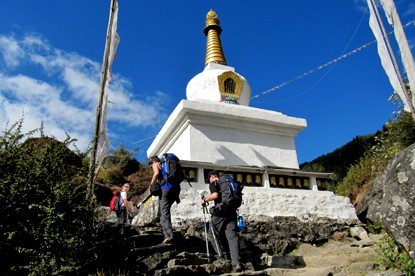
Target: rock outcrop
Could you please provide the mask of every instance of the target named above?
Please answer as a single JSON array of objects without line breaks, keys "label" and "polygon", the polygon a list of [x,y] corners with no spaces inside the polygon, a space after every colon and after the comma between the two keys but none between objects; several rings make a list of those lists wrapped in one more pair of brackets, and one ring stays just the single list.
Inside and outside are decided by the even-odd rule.
[{"label": "rock outcrop", "polygon": [[141,165],[140,164],[136,159],[120,157],[116,156],[109,155],[107,156],[106,156],[103,162],[103,167],[108,167],[115,166],[119,167],[121,172],[124,177],[126,177],[136,172],[140,169]]},{"label": "rock outcrop", "polygon": [[415,220],[414,216],[415,212],[415,143],[393,158],[388,165],[385,171],[376,179],[371,187],[367,191],[361,204],[356,207],[359,216],[364,220],[366,219],[373,222],[380,221],[392,238],[404,247],[413,258],[415,258]]}]

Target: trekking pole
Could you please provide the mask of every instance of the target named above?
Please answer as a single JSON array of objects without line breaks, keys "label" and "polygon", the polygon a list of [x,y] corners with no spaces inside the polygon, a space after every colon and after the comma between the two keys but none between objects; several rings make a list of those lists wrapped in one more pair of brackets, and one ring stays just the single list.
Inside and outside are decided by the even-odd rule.
[{"label": "trekking pole", "polygon": [[[217,252],[219,256],[219,258],[222,258],[222,253],[220,248],[219,245],[214,229],[214,226],[210,218],[209,223],[209,227],[212,233],[214,241],[217,251]],[[208,213],[207,206],[205,205],[202,207],[204,208],[204,212]]]},{"label": "trekking pole", "polygon": [[[207,257],[210,262],[210,258],[209,247],[208,238],[207,223],[208,223],[206,219],[206,209],[205,207],[207,203],[205,203],[202,205],[204,217],[204,228],[206,244]],[[202,195],[202,199],[204,198]]]}]

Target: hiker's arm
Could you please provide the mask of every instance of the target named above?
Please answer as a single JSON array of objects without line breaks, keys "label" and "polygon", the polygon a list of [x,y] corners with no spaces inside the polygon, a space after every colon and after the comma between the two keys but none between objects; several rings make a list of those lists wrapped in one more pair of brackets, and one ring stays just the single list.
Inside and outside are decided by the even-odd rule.
[{"label": "hiker's arm", "polygon": [[217,192],[213,192],[213,193],[209,195],[203,199],[202,198],[201,203],[202,205],[209,201],[213,201],[218,198],[218,194]]},{"label": "hiker's arm", "polygon": [[151,165],[153,170],[153,174],[150,184],[151,184],[155,183],[158,178],[158,177],[160,170],[159,171],[158,163],[154,163]]},{"label": "hiker's arm", "polygon": [[125,198],[124,199],[124,205],[130,213],[131,212],[133,211],[133,210],[129,201]]}]

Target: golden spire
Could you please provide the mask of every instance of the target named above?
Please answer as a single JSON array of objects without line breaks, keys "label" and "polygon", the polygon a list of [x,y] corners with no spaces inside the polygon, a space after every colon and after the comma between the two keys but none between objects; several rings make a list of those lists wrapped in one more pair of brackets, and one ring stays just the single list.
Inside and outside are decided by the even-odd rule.
[{"label": "golden spire", "polygon": [[222,31],[219,20],[217,16],[216,12],[211,9],[207,14],[206,19],[205,25],[204,32],[207,37],[207,43],[206,54],[205,65],[206,65],[212,62],[221,64],[226,65],[226,60],[224,56],[220,39],[220,35]]}]

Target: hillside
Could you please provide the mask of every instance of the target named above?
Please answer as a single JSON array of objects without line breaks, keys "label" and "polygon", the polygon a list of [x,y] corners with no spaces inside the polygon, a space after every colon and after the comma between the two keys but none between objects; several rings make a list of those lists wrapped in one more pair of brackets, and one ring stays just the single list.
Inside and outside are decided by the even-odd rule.
[{"label": "hillside", "polygon": [[390,158],[399,151],[407,147],[415,142],[415,124],[410,113],[402,113],[399,117],[386,123],[380,130],[372,134],[361,136],[357,136],[351,141],[329,153],[322,155],[311,161],[300,164],[300,169],[313,171],[326,172],[331,172],[335,174],[333,181],[335,185],[341,182],[347,175],[351,167],[355,166],[365,157],[375,156],[383,153],[385,159]]},{"label": "hillside", "polygon": [[376,144],[375,136],[379,135],[380,131],[376,133],[363,136],[357,136],[351,141],[329,153],[322,155],[311,161],[300,164],[300,169],[313,171],[330,172],[335,173],[338,179],[341,179],[346,176],[349,167],[357,162],[364,156],[365,152]]},{"label": "hillside", "polygon": [[[102,247],[111,246],[113,242],[122,242],[133,246],[126,251],[120,250],[124,254],[138,254],[139,258],[150,252],[146,246],[143,250],[147,236],[137,235],[136,228],[127,239],[120,239],[126,229],[113,224],[109,224],[97,214],[96,199],[87,197],[86,181],[87,177],[87,154],[67,150],[74,139],[68,138],[62,143],[44,136],[40,128],[40,138],[32,139],[33,131],[25,134],[21,132],[22,122],[17,122],[0,136],[0,197],[3,203],[3,210],[0,214],[1,219],[4,223],[0,226],[0,246],[3,250],[0,255],[0,271],[2,275],[75,275],[91,275],[98,274],[103,275],[107,272],[120,271],[122,263],[109,263],[107,257],[113,257],[108,250],[101,251]],[[399,152],[415,142],[415,124],[411,117],[404,114],[373,135],[357,137],[351,142],[331,153],[318,158],[307,165],[318,167],[322,170],[342,171],[350,167],[346,175],[338,185],[343,188],[342,193],[352,199],[360,189],[367,187],[379,172],[383,172],[386,163]],[[274,224],[253,219],[254,225],[247,221],[248,232],[240,235],[246,243],[241,245],[246,265],[254,258],[255,270],[259,270],[264,263],[256,258],[266,252],[270,257],[280,256],[293,257],[295,247],[300,249],[297,256],[303,257],[304,265],[295,268],[301,273],[307,267],[316,269],[327,264],[328,257],[318,258],[313,256],[326,256],[323,251],[313,251],[317,248],[327,251],[329,255],[335,254],[326,250],[333,248],[331,244],[323,245],[333,239],[339,239],[346,242],[346,248],[359,247],[359,243],[350,239],[346,231],[336,231],[341,225],[331,223],[320,226],[321,231],[307,222],[306,226],[299,224],[295,230],[292,224],[279,217]],[[129,162],[122,162],[123,158],[109,158],[106,169],[98,178],[104,183],[114,185],[130,182],[137,191],[147,184],[150,176],[148,167],[128,158]],[[204,252],[203,223],[199,220],[182,232],[184,246],[193,241],[198,244],[196,252]],[[402,262],[402,253],[395,244],[390,250],[382,250],[389,261],[394,258],[414,272],[415,266],[413,260]],[[338,271],[338,266],[330,268],[333,273],[349,271],[357,268],[353,260],[351,265],[346,264]],[[356,254],[341,247],[338,251],[341,260]],[[136,259],[125,258],[122,260],[135,266],[147,263],[147,259],[140,263]],[[369,264],[364,264],[370,270],[377,270],[377,261],[371,259]],[[156,236],[150,228],[146,227],[159,245],[161,237],[158,229]],[[130,178],[130,167],[138,171],[134,178]],[[253,241],[257,243],[255,254],[251,254]],[[157,255],[148,256],[149,260],[156,256],[164,257],[162,252]],[[156,272],[156,266],[147,271]],[[99,269],[98,263],[107,265]],[[134,243],[136,238],[140,239],[140,243]],[[269,275],[280,275],[273,271]],[[301,247],[299,242],[308,244]],[[330,225],[335,231],[329,231]],[[166,268],[164,262],[160,267]],[[367,225],[368,229],[375,226]],[[166,260],[171,258],[166,254]],[[153,249],[159,250],[160,246]],[[262,231],[263,235],[257,235]]]}]

